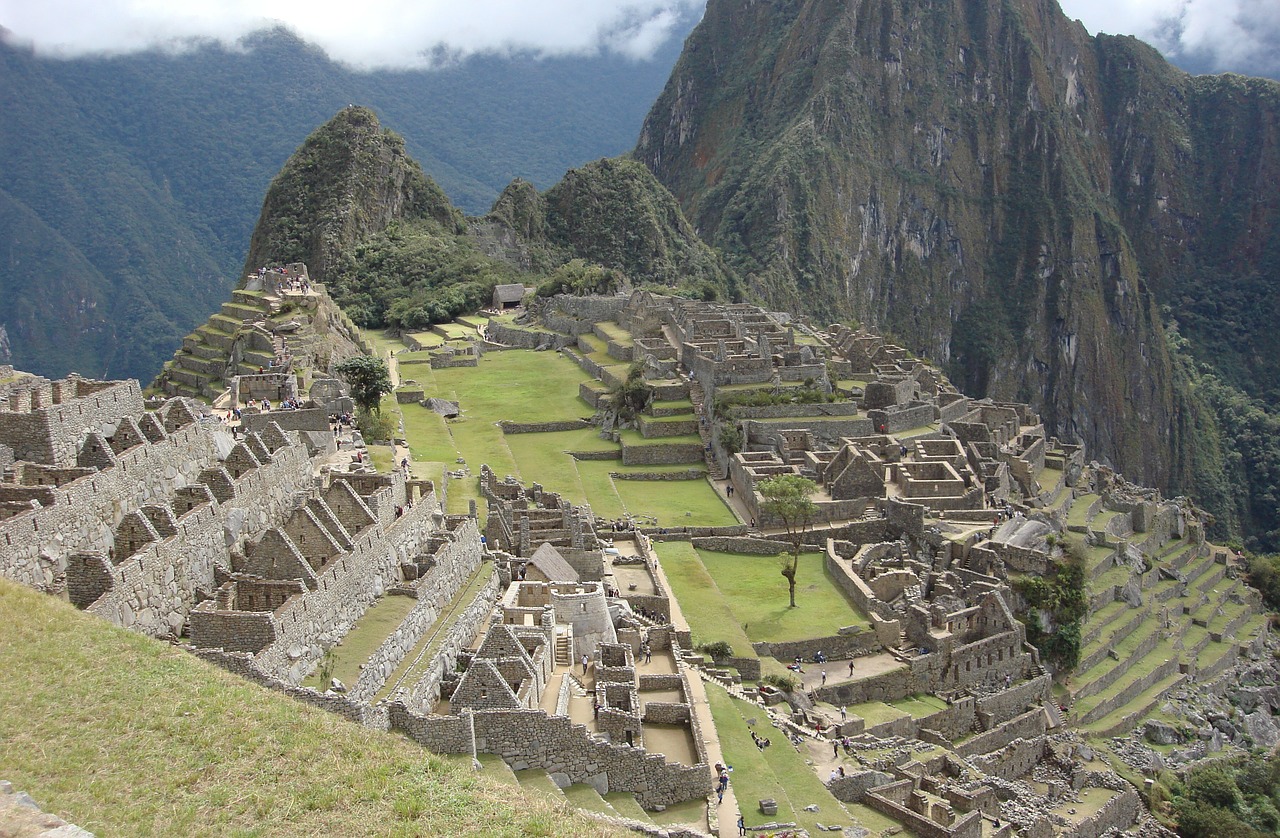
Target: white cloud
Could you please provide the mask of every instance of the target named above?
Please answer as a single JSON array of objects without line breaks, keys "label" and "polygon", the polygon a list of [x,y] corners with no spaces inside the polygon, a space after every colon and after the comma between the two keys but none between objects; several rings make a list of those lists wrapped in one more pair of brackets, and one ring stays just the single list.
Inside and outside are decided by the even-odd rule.
[{"label": "white cloud", "polygon": [[636,58],[647,57],[668,38],[683,15],[700,12],[706,0],[363,0],[220,0],[214,3],[185,0],[0,0],[0,24],[44,54],[64,56],[128,52],[152,47],[181,48],[193,39],[211,38],[230,44],[250,32],[280,23],[326,50],[332,58],[360,67],[409,67],[430,64],[430,55],[442,53],[458,57],[480,52],[528,51],[541,55],[584,54],[612,51]]},{"label": "white cloud", "polygon": [[1133,35],[1146,40],[1172,58],[1194,66],[1197,70],[1249,72],[1276,76],[1280,71],[1280,3],[1275,0],[1062,0],[1063,10],[1071,17],[1080,19],[1090,31]]}]

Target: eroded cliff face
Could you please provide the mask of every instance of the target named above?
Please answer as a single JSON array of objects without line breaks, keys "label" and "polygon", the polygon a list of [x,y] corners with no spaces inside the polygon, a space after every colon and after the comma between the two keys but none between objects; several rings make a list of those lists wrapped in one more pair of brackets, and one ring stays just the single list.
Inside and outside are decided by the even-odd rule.
[{"label": "eroded cliff face", "polygon": [[[635,154],[672,190],[699,231],[768,303],[836,318],[855,318],[894,334],[912,348],[944,364],[967,392],[1034,403],[1057,435],[1082,441],[1137,480],[1166,487],[1186,485],[1186,459],[1178,454],[1178,397],[1155,292],[1182,287],[1205,221],[1206,190],[1245,176],[1238,166],[1230,176],[1206,161],[1196,123],[1216,100],[1206,85],[1166,65],[1152,49],[1130,38],[1093,38],[1049,0],[786,0],[744,3],[713,0],[645,124]],[[1248,152],[1275,161],[1274,147]],[[1257,186],[1245,198],[1260,205]]]}]

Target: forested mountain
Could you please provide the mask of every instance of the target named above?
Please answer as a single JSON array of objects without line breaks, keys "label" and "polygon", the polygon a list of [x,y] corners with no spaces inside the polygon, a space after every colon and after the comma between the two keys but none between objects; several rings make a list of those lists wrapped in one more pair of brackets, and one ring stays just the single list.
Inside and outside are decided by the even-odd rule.
[{"label": "forested mountain", "polygon": [[770,304],[874,324],[947,367],[967,393],[1033,403],[1054,434],[1082,441],[1137,481],[1191,494],[1219,516],[1220,533],[1244,530],[1272,548],[1280,535],[1280,448],[1267,436],[1275,421],[1280,343],[1274,336],[1280,274],[1280,83],[1258,79],[1188,76],[1133,37],[1091,36],[1050,0],[887,0],[879,3],[797,0],[750,4],[711,0],[644,128],[635,154],[671,189],[696,227],[744,279],[747,292]]},{"label": "forested mountain", "polygon": [[39,373],[152,377],[190,328],[214,310],[235,284],[266,186],[310,131],[350,102],[369,106],[409,141],[408,149],[464,212],[482,215],[515,176],[546,189],[574,165],[625,151],[633,144],[645,111],[661,89],[680,46],[677,37],[648,62],[615,56],[546,58],[481,56],[435,71],[352,72],[284,30],[253,35],[236,50],[211,44],[183,53],[153,52],[106,58],[39,59],[22,47],[0,43],[0,291],[0,359]]}]

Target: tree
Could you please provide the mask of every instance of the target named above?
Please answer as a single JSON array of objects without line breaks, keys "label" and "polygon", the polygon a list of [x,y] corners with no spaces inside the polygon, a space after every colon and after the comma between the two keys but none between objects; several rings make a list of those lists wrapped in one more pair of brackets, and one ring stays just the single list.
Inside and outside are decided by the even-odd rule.
[{"label": "tree", "polygon": [[761,511],[781,520],[792,546],[792,553],[781,569],[781,574],[788,580],[790,607],[796,607],[795,595],[797,567],[804,533],[808,528],[817,510],[810,496],[819,488],[815,482],[796,474],[787,474],[769,478],[758,483],[756,488],[765,499]]},{"label": "tree", "polygon": [[335,366],[334,371],[348,382],[353,399],[360,408],[367,412],[379,412],[381,397],[392,392],[393,387],[386,363],[380,358],[367,355],[359,355],[346,360]]}]

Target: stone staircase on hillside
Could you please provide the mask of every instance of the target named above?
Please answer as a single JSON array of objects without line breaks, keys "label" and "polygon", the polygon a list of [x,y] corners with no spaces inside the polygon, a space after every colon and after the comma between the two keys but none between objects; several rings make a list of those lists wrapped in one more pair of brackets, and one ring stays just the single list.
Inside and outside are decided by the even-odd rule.
[{"label": "stone staircase on hillside", "polygon": [[704,458],[706,462],[709,475],[715,480],[722,480],[726,478],[725,469],[720,466],[714,455],[714,446],[710,428],[711,424],[708,419],[705,407],[705,390],[695,376],[689,379],[689,396],[693,406],[694,415],[697,420],[697,431],[703,445]]}]

